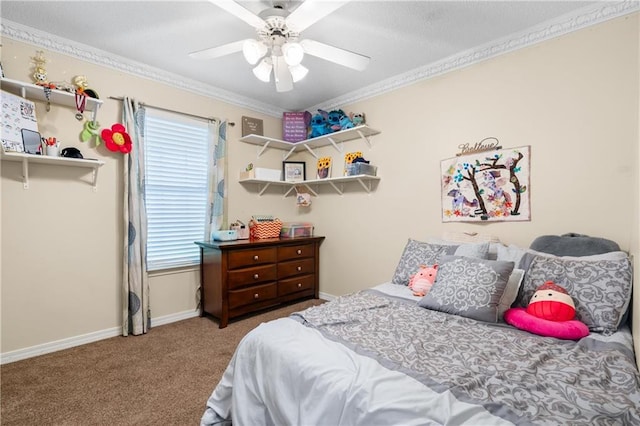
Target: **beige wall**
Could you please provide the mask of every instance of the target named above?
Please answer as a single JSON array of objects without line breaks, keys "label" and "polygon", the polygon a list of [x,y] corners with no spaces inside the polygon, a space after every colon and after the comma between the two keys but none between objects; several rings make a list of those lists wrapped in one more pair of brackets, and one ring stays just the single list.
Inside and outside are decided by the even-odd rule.
[{"label": "beige wall", "polygon": [[[36,104],[40,132],[47,136],[55,136],[62,141],[62,146],[77,146],[86,156],[105,160],[105,165],[99,169],[96,193],[92,190],[86,170],[33,164],[30,169],[30,189],[23,190],[20,163],[2,161],[1,168],[2,223],[1,302],[1,353],[9,352],[121,327],[121,243],[123,232],[119,213],[122,208],[122,156],[80,141],[81,124],[75,118],[73,109],[53,105],[48,113],[43,104]],[[161,84],[45,50],[48,74],[50,81],[69,81],[75,75],[84,74],[104,102],[97,116],[102,128],[120,121],[120,102],[107,98],[128,95],[149,104],[200,115],[226,118],[239,124],[228,129],[230,144],[235,146],[240,135],[241,116],[246,115],[263,119],[266,133],[278,135],[281,130],[281,120]],[[196,267],[181,273],[161,274],[150,278],[152,318],[158,318],[195,310],[199,274]],[[31,58],[39,48],[4,38],[2,42],[2,63],[6,77],[31,82],[32,65]],[[230,169],[237,170],[245,161],[243,155],[233,154],[230,158]],[[238,196],[230,196],[232,204],[238,203]]]},{"label": "beige wall", "polygon": [[[362,150],[366,158],[379,167],[380,183],[370,195],[350,185],[341,196],[323,185],[309,210],[297,209],[293,196],[284,198],[278,189],[261,196],[237,183],[237,172],[250,162],[257,166],[279,168],[283,153],[272,149],[258,159],[256,146],[239,143],[240,125],[229,132],[229,219],[248,219],[252,214],[271,213],[286,221],[305,220],[314,222],[317,234],[327,237],[321,248],[321,293],[340,295],[390,280],[407,238],[423,239],[452,229],[494,234],[509,243],[527,246],[537,235],[575,232],[610,238],[638,256],[639,174],[638,134],[639,113],[638,14],[620,18],[345,107],[345,111],[365,111],[369,125],[383,132],[373,138],[372,149],[360,141],[345,143],[345,150]],[[120,325],[120,242],[122,230],[118,222],[121,160],[99,149],[96,155],[108,162],[100,171],[97,194],[69,172],[45,167],[33,173],[31,189],[24,191],[19,180],[18,165],[2,163],[2,353]],[[531,146],[531,222],[479,224],[442,224],[440,214],[439,164],[442,159],[453,157],[462,143],[472,143],[489,136],[497,137],[504,147]],[[101,97],[131,95],[152,104],[168,106],[182,111],[226,117],[239,123],[242,114],[265,119],[265,135],[280,135],[278,120],[48,52],[50,75],[85,73]],[[153,318],[195,309],[196,271],[153,277],[151,302]],[[8,77],[28,80],[29,59],[35,48],[3,39],[3,66]],[[75,142],[79,128],[70,110],[55,116],[55,131]],[[105,125],[118,120],[118,104],[107,100],[98,119]],[[329,147],[319,152],[334,157],[334,177],[339,173],[342,154]],[[305,159],[311,174],[316,160],[298,153],[291,160]],[[54,216],[57,226],[42,218]],[[81,229],[73,233],[67,231],[72,225]],[[43,121],[50,117],[39,111]]]}]

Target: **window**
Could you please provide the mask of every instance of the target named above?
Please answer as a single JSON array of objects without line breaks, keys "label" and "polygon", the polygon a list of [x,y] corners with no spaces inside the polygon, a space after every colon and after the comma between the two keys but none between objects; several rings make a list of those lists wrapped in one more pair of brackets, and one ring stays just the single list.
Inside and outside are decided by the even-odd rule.
[{"label": "window", "polygon": [[204,237],[208,184],[207,162],[209,138],[208,124],[203,121],[161,111],[145,108],[145,167],[146,177],[145,190],[148,232],[147,251],[148,270],[151,271],[199,264],[199,250],[193,241],[201,241]]}]

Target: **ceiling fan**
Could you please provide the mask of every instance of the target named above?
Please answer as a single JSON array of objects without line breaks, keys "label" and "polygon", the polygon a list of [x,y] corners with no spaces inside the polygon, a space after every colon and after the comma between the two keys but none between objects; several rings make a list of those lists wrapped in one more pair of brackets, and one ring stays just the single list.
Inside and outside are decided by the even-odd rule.
[{"label": "ceiling fan", "polygon": [[300,39],[301,32],[349,1],[337,1],[305,0],[292,12],[288,11],[284,2],[274,2],[272,7],[261,12],[257,15],[233,0],[209,0],[209,1],[254,27],[257,33],[257,39],[247,39],[190,53],[190,57],[200,59],[212,59],[242,51],[246,60],[253,65],[258,64],[252,71],[260,81],[269,82],[273,70],[276,89],[279,93],[293,90],[293,83],[299,81],[307,75],[308,69],[301,64],[303,57],[307,54],[350,68],[360,71],[364,70],[370,61],[369,57],[309,39]]}]

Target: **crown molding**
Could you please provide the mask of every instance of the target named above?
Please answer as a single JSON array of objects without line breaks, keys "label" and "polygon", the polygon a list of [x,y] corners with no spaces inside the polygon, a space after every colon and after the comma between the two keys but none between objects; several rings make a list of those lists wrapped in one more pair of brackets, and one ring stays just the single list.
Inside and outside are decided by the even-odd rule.
[{"label": "crown molding", "polygon": [[627,0],[600,4],[596,7],[591,6],[583,8],[540,25],[485,44],[438,61],[379,82],[308,108],[311,112],[320,109],[329,110],[377,96],[421,81],[472,65],[497,56],[520,49],[625,15],[640,11],[640,0]]},{"label": "crown molding", "polygon": [[[640,11],[640,0],[626,0],[586,7],[540,25],[485,44],[441,60],[379,82],[308,108],[313,111],[319,108],[329,110],[377,96],[452,71],[463,68],[488,59],[554,38],[625,15]],[[284,110],[273,105],[262,103],[250,98],[236,94],[214,86],[208,85],[97,49],[3,19],[0,25],[0,32],[2,36],[64,54],[95,64],[175,87],[179,89],[205,96],[271,116],[281,118]]]},{"label": "crown molding", "polygon": [[0,24],[0,34],[4,37],[34,45],[55,52],[63,54],[98,65],[164,84],[189,92],[219,100],[227,103],[276,117],[281,118],[283,110],[269,104],[262,103],[250,98],[243,96],[175,74],[134,61],[76,42],[4,19]]}]

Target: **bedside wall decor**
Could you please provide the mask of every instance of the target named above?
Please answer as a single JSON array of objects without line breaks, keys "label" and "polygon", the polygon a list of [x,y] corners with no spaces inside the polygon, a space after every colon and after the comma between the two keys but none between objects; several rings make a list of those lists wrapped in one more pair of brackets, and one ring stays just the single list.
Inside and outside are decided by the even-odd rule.
[{"label": "bedside wall decor", "polygon": [[530,173],[530,146],[497,150],[459,156],[441,161],[442,215],[442,222],[515,221],[530,221],[530,213],[529,179]]}]

